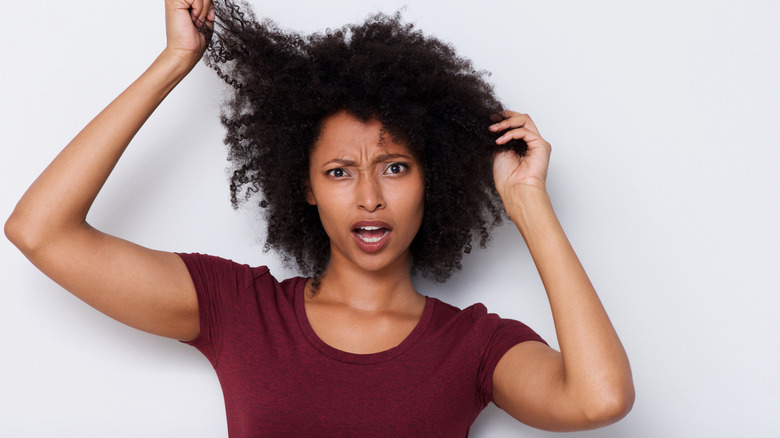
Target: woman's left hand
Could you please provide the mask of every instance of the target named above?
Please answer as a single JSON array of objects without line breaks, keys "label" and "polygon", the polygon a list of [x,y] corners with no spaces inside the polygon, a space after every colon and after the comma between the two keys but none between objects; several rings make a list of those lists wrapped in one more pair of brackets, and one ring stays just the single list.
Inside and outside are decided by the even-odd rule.
[{"label": "woman's left hand", "polygon": [[551,150],[551,145],[541,137],[537,128],[529,116],[525,114],[505,110],[495,115],[497,119],[504,119],[488,127],[490,131],[495,132],[507,131],[496,140],[496,144],[501,145],[505,144],[512,139],[523,139],[529,147],[526,155],[521,157],[511,150],[502,151],[495,154],[493,165],[494,179],[497,191],[506,204],[507,200],[515,198],[512,194],[516,190],[531,188],[546,190],[545,185]]}]

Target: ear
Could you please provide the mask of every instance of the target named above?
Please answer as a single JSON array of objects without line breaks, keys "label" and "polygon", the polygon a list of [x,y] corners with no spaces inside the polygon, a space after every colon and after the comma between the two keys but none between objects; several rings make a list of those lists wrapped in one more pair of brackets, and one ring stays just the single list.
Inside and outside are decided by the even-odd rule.
[{"label": "ear", "polygon": [[310,181],[308,178],[304,181],[305,189],[305,194],[306,202],[312,206],[317,205],[317,203],[312,190]]}]

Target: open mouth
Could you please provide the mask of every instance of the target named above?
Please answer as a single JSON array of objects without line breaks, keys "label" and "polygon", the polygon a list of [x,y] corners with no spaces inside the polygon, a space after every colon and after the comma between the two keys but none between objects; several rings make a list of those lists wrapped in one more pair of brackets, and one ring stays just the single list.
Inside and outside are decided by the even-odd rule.
[{"label": "open mouth", "polygon": [[389,233],[389,229],[377,226],[363,226],[352,229],[359,239],[366,243],[376,243],[380,241]]}]

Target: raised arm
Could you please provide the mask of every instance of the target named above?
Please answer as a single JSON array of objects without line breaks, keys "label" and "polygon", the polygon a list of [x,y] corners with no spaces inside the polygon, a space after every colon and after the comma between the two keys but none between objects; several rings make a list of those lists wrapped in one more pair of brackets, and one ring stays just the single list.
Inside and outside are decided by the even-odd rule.
[{"label": "raised arm", "polygon": [[166,48],[143,74],[84,128],[60,153],[28,189],[5,224],[5,234],[40,270],[66,289],[98,310],[126,324],[151,333],[183,340],[193,339],[199,332],[197,299],[191,279],[181,259],[175,254],[151,250],[101,232],[91,227],[86,221],[87,214],[95,198],[130,141],[160,103],[197,63],[206,48],[205,38],[196,30],[195,23],[209,25],[213,18],[210,0],[166,0]]},{"label": "raised arm", "polygon": [[618,420],[628,413],[634,401],[634,388],[628,359],[620,341],[596,293],[557,219],[546,191],[545,183],[551,147],[540,135],[532,120],[527,115],[506,111],[500,114],[505,119],[489,127],[493,132],[508,131],[496,141],[501,144],[513,139],[524,139],[529,147],[528,154],[522,158],[510,151],[497,154],[494,161],[494,176],[497,189],[508,213],[524,238],[543,282],[551,307],[560,348],[560,353],[540,343],[526,342],[513,347],[499,362],[494,372],[493,385],[495,403],[518,420],[535,427],[551,430],[573,430],[600,427]]}]

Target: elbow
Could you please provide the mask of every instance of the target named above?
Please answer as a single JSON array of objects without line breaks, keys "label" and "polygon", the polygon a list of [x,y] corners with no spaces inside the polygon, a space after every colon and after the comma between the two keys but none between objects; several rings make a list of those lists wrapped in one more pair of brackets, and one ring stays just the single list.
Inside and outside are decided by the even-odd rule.
[{"label": "elbow", "polygon": [[617,422],[626,416],[632,409],[635,399],[635,392],[633,382],[629,382],[626,384],[605,390],[591,401],[590,408],[586,413],[589,423],[596,427],[602,427]]},{"label": "elbow", "polygon": [[22,221],[17,218],[15,214],[12,214],[5,223],[4,228],[4,234],[9,241],[17,247],[21,249],[25,246],[25,242],[29,240],[26,236]]},{"label": "elbow", "polygon": [[4,227],[4,233],[7,239],[15,246],[29,259],[35,263],[35,259],[51,250],[54,245],[68,238],[71,242],[84,236],[83,232],[92,230],[85,221],[75,225],[57,224],[38,217],[22,213],[14,212],[6,221]]},{"label": "elbow", "polygon": [[36,227],[32,226],[31,221],[16,213],[12,213],[5,223],[4,228],[4,233],[7,239],[23,253],[28,256],[42,246],[44,242],[43,233],[36,231]]}]

